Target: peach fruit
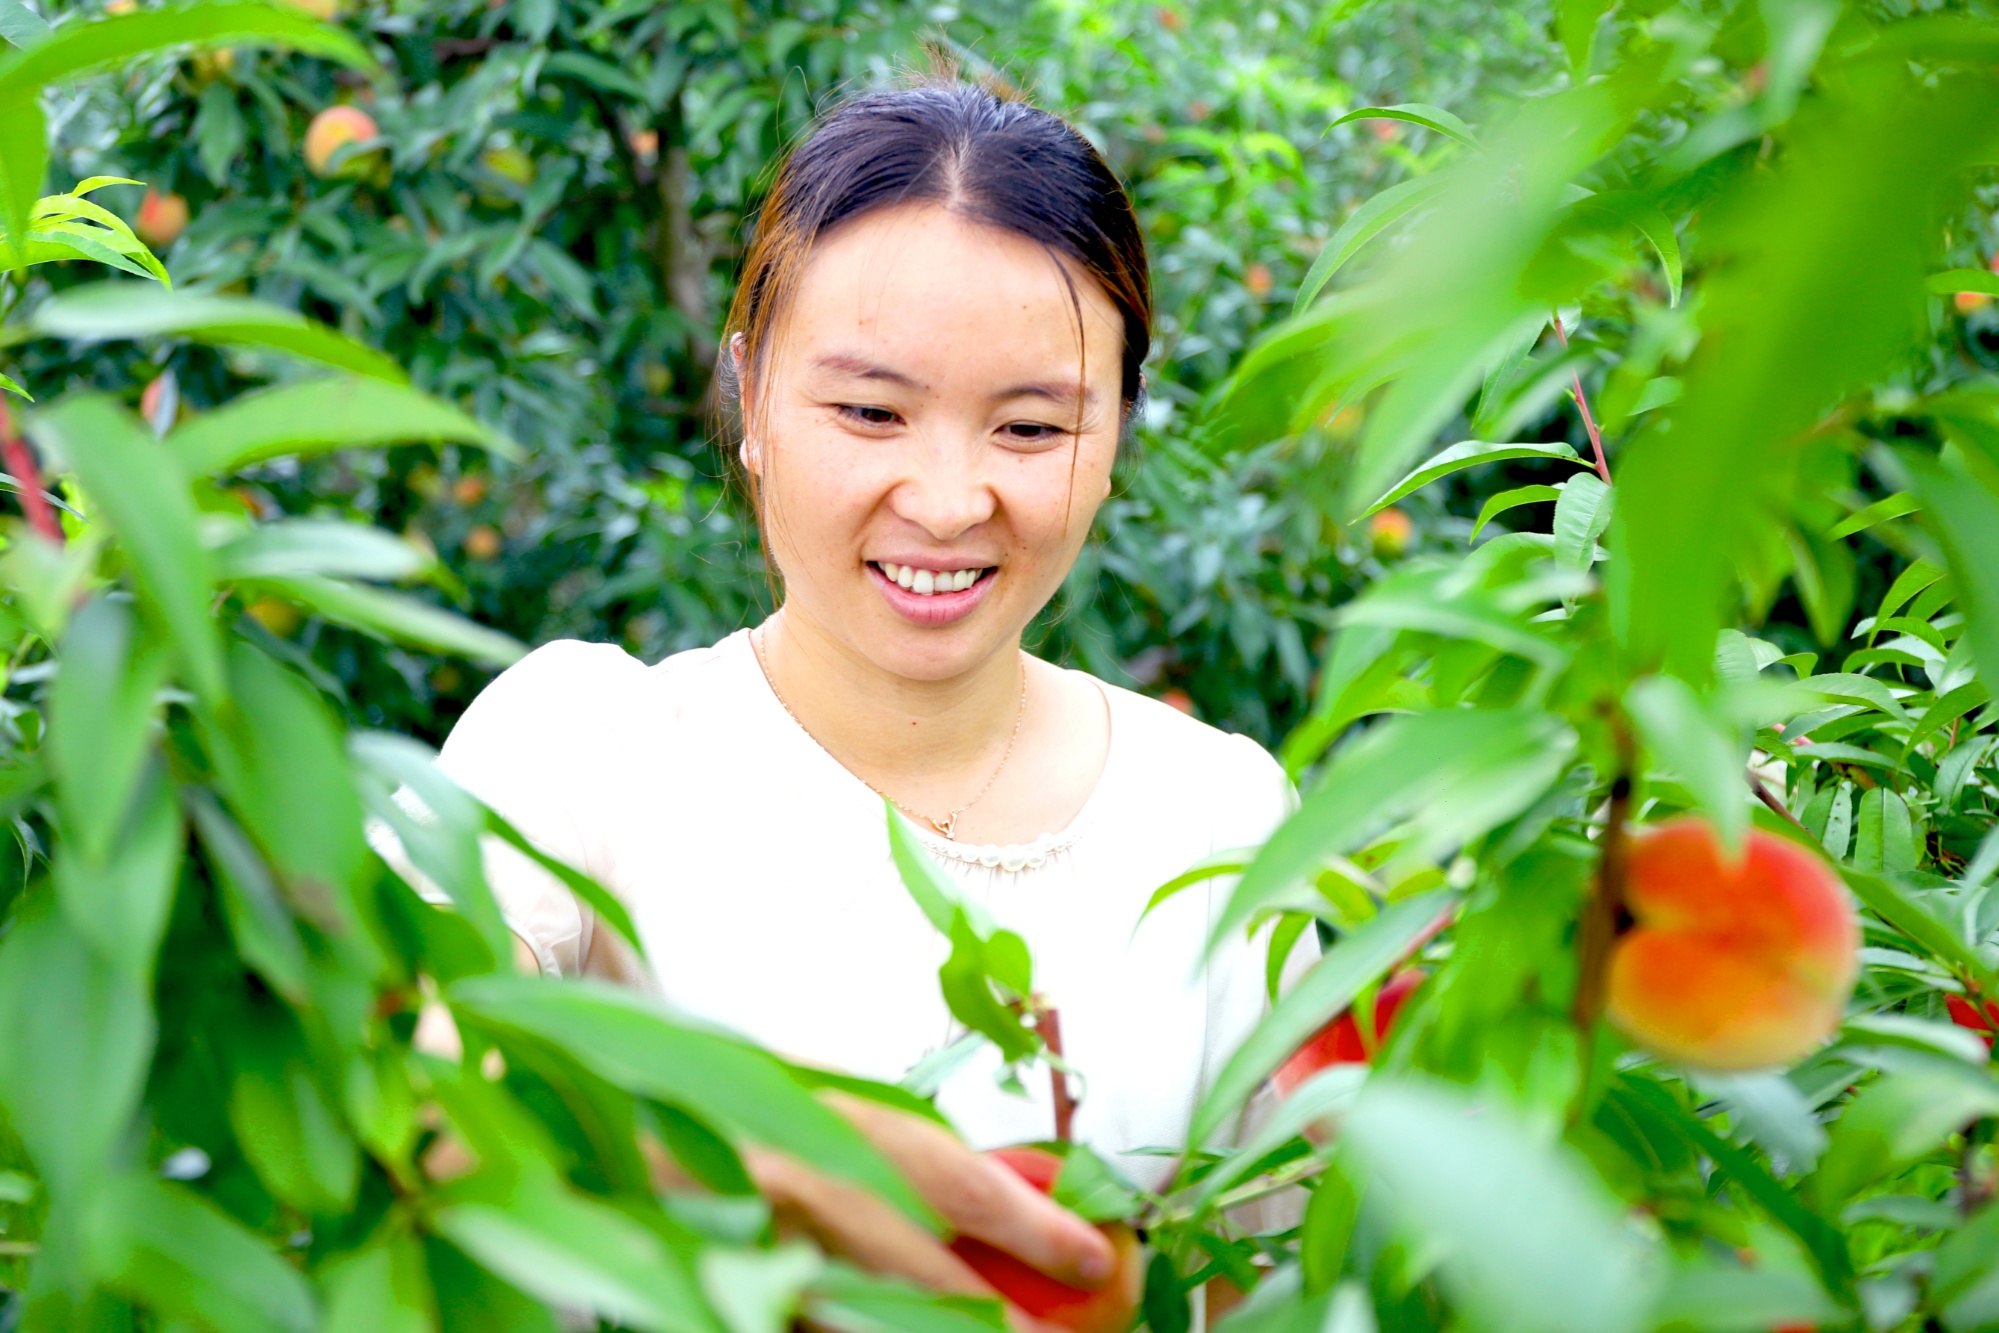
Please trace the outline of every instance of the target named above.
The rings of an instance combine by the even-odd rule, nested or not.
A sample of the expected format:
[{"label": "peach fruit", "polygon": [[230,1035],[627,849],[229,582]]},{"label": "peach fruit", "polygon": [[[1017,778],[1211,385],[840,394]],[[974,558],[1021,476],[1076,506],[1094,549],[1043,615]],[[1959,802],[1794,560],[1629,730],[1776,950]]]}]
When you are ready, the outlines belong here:
[{"label": "peach fruit", "polygon": [[360,169],[355,158],[350,157],[336,169],[332,164],[337,150],[350,143],[362,142],[376,138],[380,132],[373,118],[359,108],[344,104],[329,107],[318,113],[309,124],[304,143],[304,155],[308,169],[321,176],[358,174]]},{"label": "peach fruit", "polygon": [[1986,1001],[1981,1009],[1965,996],[1951,994],[1946,997],[1947,1010],[1954,1023],[1981,1035],[1988,1049],[1994,1046],[1995,1034],[1999,1034],[1999,1001]]},{"label": "peach fruit", "polygon": [[[949,1247],[1008,1303],[1036,1319],[1074,1333],[1126,1333],[1136,1319],[1143,1288],[1144,1258],[1137,1236],[1126,1223],[1107,1223],[1099,1226],[1112,1245],[1118,1261],[1112,1278],[1097,1291],[1069,1286],[1039,1271],[1011,1254],[970,1237],[955,1237]],[[989,1155],[1046,1195],[1051,1192],[1062,1165],[1061,1158],[1037,1148],[998,1149]]]},{"label": "peach fruit", "polygon": [[1405,512],[1391,506],[1378,512],[1369,520],[1370,537],[1376,553],[1386,557],[1400,556],[1407,548],[1413,533],[1413,522]]},{"label": "peach fruit", "polygon": [[147,188],[132,227],[138,237],[154,250],[167,248],[184,231],[191,213],[187,201],[178,194]]},{"label": "peach fruit", "polygon": [[1846,892],[1831,867],[1801,844],[1752,828],[1739,855],[1730,859],[1707,822],[1691,817],[1672,820],[1637,836],[1629,852],[1626,903],[1635,923],[1612,946],[1607,991],[1607,1015],[1626,1035],[1655,1054],[1690,1067],[1720,1071],[1757,1069],[1794,1063],[1836,1030],[1858,970],[1859,929]]},{"label": "peach fruit", "polygon": [[1301,1085],[1325,1068],[1341,1064],[1370,1063],[1372,1054],[1384,1042],[1401,1007],[1427,975],[1420,969],[1410,968],[1397,973],[1380,989],[1375,1000],[1372,1042],[1364,1041],[1356,1016],[1349,1009],[1323,1027],[1280,1066],[1270,1079],[1279,1097],[1288,1097]]}]

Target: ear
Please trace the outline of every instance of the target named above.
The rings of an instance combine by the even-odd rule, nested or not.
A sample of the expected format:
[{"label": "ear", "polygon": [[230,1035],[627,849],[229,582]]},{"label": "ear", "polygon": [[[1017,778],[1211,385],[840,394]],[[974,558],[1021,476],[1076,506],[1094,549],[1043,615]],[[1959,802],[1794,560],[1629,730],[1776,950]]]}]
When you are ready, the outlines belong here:
[{"label": "ear", "polygon": [[745,379],[745,371],[747,364],[747,345],[745,335],[739,331],[730,336],[727,347],[738,404],[739,419],[742,424],[742,438],[739,448],[739,460],[746,471],[753,476],[761,476],[761,454],[755,440],[754,426],[750,411],[751,393]]}]

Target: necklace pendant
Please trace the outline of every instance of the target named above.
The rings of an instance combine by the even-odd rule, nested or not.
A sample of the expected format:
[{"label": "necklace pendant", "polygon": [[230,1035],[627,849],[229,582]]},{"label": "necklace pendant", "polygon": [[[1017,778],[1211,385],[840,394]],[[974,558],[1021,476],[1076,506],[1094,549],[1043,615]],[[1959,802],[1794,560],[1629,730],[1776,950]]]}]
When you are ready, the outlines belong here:
[{"label": "necklace pendant", "polygon": [[941,819],[925,816],[926,819],[940,835],[947,839],[952,839],[955,825],[958,816],[954,813]]}]

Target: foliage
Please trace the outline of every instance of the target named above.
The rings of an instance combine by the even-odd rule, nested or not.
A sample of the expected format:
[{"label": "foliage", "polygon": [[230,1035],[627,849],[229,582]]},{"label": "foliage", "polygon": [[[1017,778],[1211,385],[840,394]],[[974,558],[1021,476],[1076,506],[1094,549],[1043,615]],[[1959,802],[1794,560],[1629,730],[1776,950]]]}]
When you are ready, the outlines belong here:
[{"label": "foliage", "polygon": [[[53,94],[62,176],[127,175],[189,199],[193,221],[163,255],[178,281],[293,307],[385,350],[422,386],[523,445],[519,462],[406,449],[298,464],[277,459],[238,480],[264,511],[361,518],[437,550],[457,606],[529,643],[567,636],[618,641],[646,659],[714,641],[754,616],[770,595],[756,542],[730,492],[711,414],[710,356],[746,226],[769,163],[820,102],[922,60],[918,38],[939,31],[971,70],[994,69],[1080,121],[1131,184],[1153,245],[1162,327],[1150,374],[1153,408],[1091,554],[1050,617],[1045,650],[1121,681],[1190,692],[1205,715],[1273,743],[1308,699],[1309,661],[1327,631],[1324,612],[1373,556],[1346,538],[1311,479],[1313,459],[1284,448],[1218,456],[1185,446],[1186,424],[1252,336],[1278,316],[1334,220],[1381,183],[1428,170],[1438,145],[1413,126],[1389,139],[1333,119],[1366,100],[1436,100],[1460,107],[1550,78],[1545,18],[1534,5],[1437,4],[1331,27],[1303,0],[1240,14],[1227,5],[1019,1],[955,10],[858,0],[778,5],[403,0],[352,6],[343,20],[394,77],[366,80],[320,61],[252,52],[160,58]],[[345,686],[348,713],[437,741],[487,675],[271,612],[267,620]],[[182,412],[206,411],[259,379],[255,358],[187,346],[39,343],[23,349],[23,381],[49,390],[74,381],[125,394],[170,373]],[[308,117],[329,103],[365,106],[382,132],[359,177],[314,177],[297,153]]]}]

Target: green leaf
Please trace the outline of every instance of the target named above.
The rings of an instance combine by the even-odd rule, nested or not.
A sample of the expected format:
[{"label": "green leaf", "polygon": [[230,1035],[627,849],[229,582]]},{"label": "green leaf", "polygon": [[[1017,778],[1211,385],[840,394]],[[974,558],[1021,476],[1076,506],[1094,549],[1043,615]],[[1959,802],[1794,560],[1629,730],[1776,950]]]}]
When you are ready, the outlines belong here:
[{"label": "green leaf", "polygon": [[1587,571],[1595,562],[1596,543],[1609,524],[1613,510],[1612,488],[1592,472],[1579,472],[1567,480],[1557,501],[1553,524],[1556,562],[1572,569]]},{"label": "green leaf", "polygon": [[19,48],[26,48],[50,36],[54,30],[21,0],[0,0],[0,38]]},{"label": "green leaf", "polygon": [[616,930],[641,960],[647,958],[643,943],[626,905],[598,881],[550,855],[534,844],[494,810],[486,811],[486,829],[559,880],[590,908],[596,917]]},{"label": "green leaf", "polygon": [[5,261],[8,269],[26,265],[29,261],[28,244],[32,213],[49,169],[48,126],[37,95],[33,92],[0,98],[0,236],[6,240]]},{"label": "green leaf", "polygon": [[351,1210],[359,1183],[361,1159],[358,1143],[317,1079],[324,1074],[314,1068],[310,1051],[294,1029],[289,1015],[262,1008],[245,1015],[231,1033],[230,1053],[235,1067],[227,1091],[226,1114],[244,1155],[272,1196],[304,1213],[337,1217]]},{"label": "green leaf", "polygon": [[1749,823],[1748,792],[1745,776],[1748,757],[1748,741],[1689,686],[1675,677],[1654,675],[1639,679],[1627,692],[1625,704],[1652,754],[1666,763],[1710,817],[1726,848],[1738,848]]},{"label": "green leaf", "polygon": [[1999,296],[1999,273],[1977,268],[1959,268],[1932,275],[1926,280],[1925,287],[1933,295],[1949,295],[1960,293],[1971,293]]},{"label": "green leaf", "polygon": [[1855,845],[1852,860],[1858,870],[1892,875],[1915,869],[1918,861],[1913,825],[1907,804],[1900,795],[1884,787],[1873,787],[1862,794],[1858,808]]},{"label": "green leaf", "polygon": [[435,565],[435,557],[397,535],[366,524],[314,519],[288,519],[259,524],[215,551],[219,577],[223,579],[255,579],[301,575],[327,575],[380,580],[398,580],[418,575]]},{"label": "green leaf", "polygon": [[1966,467],[1923,458],[1912,453],[1903,456],[1924,509],[1924,526],[1932,531],[1943,550],[1967,622],[1966,633],[1983,679],[1999,681],[1999,497]]},{"label": "green leaf", "polygon": [[796,1326],[800,1299],[807,1285],[822,1275],[826,1261],[819,1251],[801,1242],[788,1242],[771,1249],[710,1247],[699,1256],[697,1269],[702,1287],[729,1333],[786,1333]]},{"label": "green leaf", "polygon": [[1588,76],[1598,28],[1604,15],[1612,9],[1617,0],[1563,0],[1557,11],[1556,25],[1562,46],[1567,56],[1572,77],[1580,81]]},{"label": "green leaf", "polygon": [[526,648],[511,637],[414,598],[314,575],[259,578],[256,583],[296,602],[318,616],[385,639],[465,657],[476,662],[504,667],[526,655]]},{"label": "green leaf", "polygon": [[1445,182],[1443,176],[1415,176],[1372,197],[1353,212],[1320,251],[1301,283],[1293,307],[1294,314],[1302,314],[1321,293],[1333,275],[1379,233],[1421,207],[1439,194]]},{"label": "green leaf", "polygon": [[1891,617],[1915,596],[1946,577],[1947,570],[1927,560],[1916,560],[1897,576],[1876,612],[1876,623]]},{"label": "green leaf", "polygon": [[183,860],[184,832],[173,786],[157,771],[140,791],[115,846],[93,856],[80,844],[67,844],[58,850],[53,871],[59,898],[73,925],[115,968],[149,986]]},{"label": "green leaf", "polygon": [[830,1264],[806,1293],[804,1312],[811,1324],[846,1333],[1007,1333],[1009,1325],[999,1300],[941,1294],[886,1277],[878,1277],[838,1263]]},{"label": "green leaf", "polygon": [[185,795],[189,815],[207,853],[207,863],[220,892],[224,915],[237,950],[275,992],[296,1003],[304,999],[307,982],[307,958],[296,920],[286,905],[271,872],[245,834],[205,790],[191,790]]},{"label": "green leaf", "polygon": [[136,1113],[153,1046],[155,1026],[147,992],[139,980],[104,961],[46,897],[17,915],[0,949],[0,1102],[52,1196],[82,1196],[99,1177]]},{"label": "green leaf", "polygon": [[1831,1129],[1828,1150],[1807,1186],[1822,1212],[1837,1209],[1862,1188],[1923,1158],[1975,1119],[1999,1114],[1999,1085],[1988,1075],[1954,1060],[1917,1056],[1861,1091],[1845,1108]]},{"label": "green leaf", "polygon": [[1557,499],[1562,493],[1562,487],[1550,485],[1531,485],[1499,492],[1490,497],[1482,507],[1469,539],[1475,541],[1485,525],[1502,513],[1527,504],[1545,502]]},{"label": "green leaf", "polygon": [[[41,303],[27,325],[39,335],[86,340],[135,339],[178,335],[209,344],[256,346],[359,375],[400,384],[408,382],[405,372],[389,357],[292,311],[247,298],[112,282],[66,290]],[[237,0],[210,0],[219,6]]]},{"label": "green leaf", "polygon": [[1881,523],[1919,511],[1921,506],[1909,492],[1898,492],[1870,504],[1852,514],[1829,530],[1826,535],[1829,539],[1841,539],[1855,535]]},{"label": "green leaf", "polygon": [[793,1080],[783,1065],[746,1042],[678,1018],[645,997],[588,981],[545,982],[537,978],[494,975],[458,981],[448,993],[455,1012],[487,1027],[523,1034],[556,1044],[598,1076],[634,1094],[680,1105],[702,1120],[790,1154],[805,1163],[868,1188],[915,1217],[927,1220],[930,1211],[889,1163],[854,1128]]},{"label": "green leaf", "polygon": [[1907,710],[1882,681],[1861,674],[1840,672],[1803,677],[1798,683],[1797,689],[1834,702],[1858,704],[1900,721],[1908,720]]},{"label": "green leaf", "polygon": [[1262,1082],[1317,1031],[1347,1009],[1363,989],[1377,981],[1410,952],[1455,899],[1450,892],[1435,892],[1385,905],[1379,914],[1342,937],[1277,1004],[1229,1058],[1189,1122],[1189,1150],[1200,1150],[1255,1092]]},{"label": "green leaf", "polygon": [[1209,953],[1265,909],[1280,905],[1306,884],[1327,857],[1349,853],[1393,819],[1414,815],[1402,849],[1405,855],[1440,853],[1457,841],[1475,837],[1531,806],[1565,769],[1576,744],[1573,732],[1557,718],[1532,710],[1447,710],[1390,719],[1339,752],[1296,812],[1270,836],[1233,891],[1210,936]]},{"label": "green leaf", "polygon": [[264,1241],[206,1199],[185,1188],[135,1172],[120,1176],[96,1202],[93,1241],[96,1263],[111,1276],[111,1284],[146,1309],[220,1333],[310,1333],[317,1325],[312,1289],[305,1279]]},{"label": "green leaf", "polygon": [[277,386],[240,397],[223,407],[193,418],[167,435],[167,446],[176,452],[190,475],[228,474],[282,456],[316,454],[344,448],[415,442],[471,444],[515,460],[521,456],[518,446],[443,401],[385,378],[337,377]]},{"label": "green leaf", "polygon": [[1343,1149],[1386,1187],[1384,1202],[1405,1232],[1444,1255],[1442,1276],[1457,1305],[1472,1313],[1478,1326],[1550,1333],[1639,1333],[1660,1282],[1658,1255],[1623,1218],[1623,1210],[1577,1161],[1519,1123],[1501,1104],[1478,1104],[1442,1087],[1377,1078],[1365,1090],[1343,1126]]},{"label": "green leaf", "polygon": [[1473,440],[1455,444],[1435,455],[1407,475],[1363,512],[1362,517],[1375,513],[1425,485],[1472,466],[1523,458],[1542,458],[1582,463],[1572,447],[1556,442],[1522,442],[1494,444]]},{"label": "green leaf", "polygon": [[1139,1210],[1140,1201],[1136,1188],[1113,1167],[1083,1144],[1073,1144],[1064,1155],[1062,1165],[1049,1195],[1055,1202],[1090,1221],[1098,1222],[1130,1218]]},{"label": "green leaf", "polygon": [[1651,1318],[1661,1328],[1699,1328],[1705,1333],[1767,1333],[1771,1329],[1836,1326],[1845,1314],[1807,1274],[1775,1267],[1751,1268],[1731,1263],[1689,1261],[1674,1268]]},{"label": "green leaf", "polygon": [[1930,1297],[1941,1310],[1944,1327],[1956,1332],[1999,1326],[1999,1207],[1989,1204],[1947,1237],[1937,1251],[1930,1283]]},{"label": "green leaf", "polygon": [[[1667,281],[1670,305],[1677,306],[1681,295],[1683,276],[1682,257],[1673,223],[1653,201],[1634,191],[1606,191],[1585,198],[1572,207],[1579,214],[1597,214],[1618,225],[1637,231],[1651,247],[1659,260]],[[1599,12],[1608,7],[1602,0],[1582,0],[1598,7]]]},{"label": "green leaf", "polygon": [[27,430],[34,440],[73,470],[116,534],[133,569],[142,596],[171,633],[173,645],[198,693],[213,704],[222,690],[221,645],[207,604],[214,581],[212,561],[199,540],[188,481],[165,450],[126,412],[106,396],[73,396],[28,418]]},{"label": "green leaf", "polygon": [[1929,910],[1924,900],[1913,896],[1908,890],[1890,880],[1868,872],[1841,867],[1843,878],[1866,907],[1951,971],[1974,978],[1986,994],[1999,994],[1999,976],[1984,962],[1976,950],[1959,935],[1956,929]]},{"label": "green leaf", "polygon": [[1352,121],[1370,119],[1390,119],[1418,125],[1476,150],[1480,145],[1467,124],[1453,113],[1436,106],[1420,103],[1406,103],[1392,106],[1369,106],[1347,113],[1333,122],[1331,128]]},{"label": "green leaf", "polygon": [[409,1233],[381,1235],[330,1263],[320,1279],[327,1294],[327,1310],[321,1333],[428,1333],[436,1327],[436,1304],[420,1243]]},{"label": "green leaf", "polygon": [[127,813],[152,737],[157,710],[156,695],[165,678],[166,661],[153,645],[143,643],[127,604],[100,595],[74,614],[62,642],[59,670],[50,692],[47,750],[51,772],[58,782],[58,798],[70,844],[88,858],[102,859]]}]

